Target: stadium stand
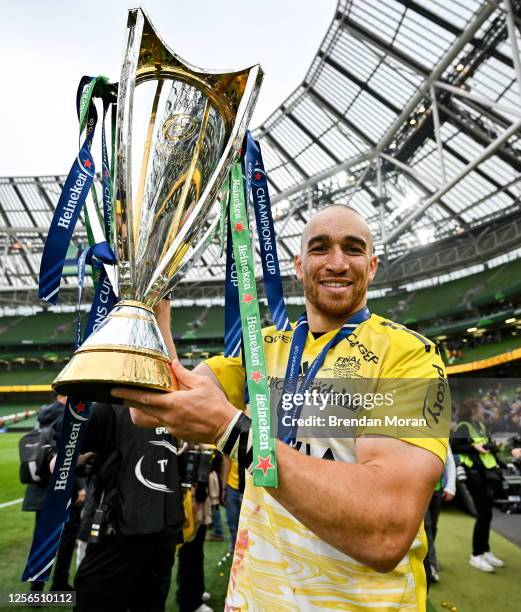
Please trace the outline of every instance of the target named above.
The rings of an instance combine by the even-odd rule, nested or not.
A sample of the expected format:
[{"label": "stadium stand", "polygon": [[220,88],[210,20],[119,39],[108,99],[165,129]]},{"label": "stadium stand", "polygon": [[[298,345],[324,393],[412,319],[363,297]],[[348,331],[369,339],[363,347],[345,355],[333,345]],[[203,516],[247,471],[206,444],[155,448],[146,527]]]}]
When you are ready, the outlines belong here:
[{"label": "stadium stand", "polygon": [[[401,322],[447,347],[454,340],[461,350],[444,352],[448,364],[465,363],[505,353],[521,346],[521,336],[516,325],[504,326],[505,319],[514,318],[519,307],[521,288],[521,258],[466,277],[410,292],[400,291],[370,300],[369,305],[374,312]],[[19,385],[48,384],[70,356],[74,340],[76,327],[76,314],[70,313],[41,312],[35,315],[3,317],[0,329],[0,385]],[[204,353],[219,354],[223,349],[224,309],[219,306],[174,307],[172,327],[181,356],[192,361]],[[288,314],[293,321],[302,313],[302,306],[288,305]],[[495,337],[479,336],[488,329],[495,331]],[[467,330],[474,327],[478,328],[478,336],[468,335]],[[265,322],[269,323],[269,316],[265,312]],[[462,341],[468,336],[467,347]]]}]

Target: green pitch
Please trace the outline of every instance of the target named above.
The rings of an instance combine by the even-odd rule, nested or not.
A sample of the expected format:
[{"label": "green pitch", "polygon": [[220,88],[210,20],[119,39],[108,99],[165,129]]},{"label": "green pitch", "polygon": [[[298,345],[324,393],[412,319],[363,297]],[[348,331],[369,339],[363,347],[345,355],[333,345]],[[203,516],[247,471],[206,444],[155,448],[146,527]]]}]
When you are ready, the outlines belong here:
[{"label": "green pitch", "polygon": [[[431,606],[428,612],[442,612],[450,608],[442,607],[442,602],[456,607],[459,612],[514,612],[519,610],[519,578],[521,574],[521,549],[493,531],[491,542],[492,548],[497,555],[505,560],[506,566],[491,575],[480,572],[469,566],[468,561],[473,523],[471,518],[457,511],[446,511],[441,514],[437,545],[438,557],[442,565],[439,583],[432,586],[429,596]],[[34,517],[32,513],[21,512],[21,504],[0,508],[0,591],[27,591],[27,585],[19,582],[31,541]],[[17,446],[19,434],[0,434],[0,504],[23,497],[24,487],[18,480],[18,453]],[[216,564],[226,552],[226,543],[212,543],[205,544],[205,564],[206,588],[213,596],[208,603],[216,612],[222,609],[227,585],[230,562],[220,567]],[[174,568],[171,590],[167,608],[168,612],[177,611],[174,599],[176,585]],[[30,612],[31,608],[16,607],[21,611]],[[0,610],[11,610],[14,608],[4,608],[0,606]]]},{"label": "green pitch", "polygon": [[[458,612],[516,612],[520,610],[519,579],[521,572],[521,549],[492,530],[490,543],[492,551],[505,562],[505,567],[497,569],[493,575],[472,568],[468,562],[471,551],[471,544],[474,519],[456,510],[442,512],[439,520],[437,542],[437,556],[442,568],[439,583],[432,585],[428,598],[437,612],[442,612],[455,606]],[[451,605],[448,607],[442,606],[443,602]]]}]

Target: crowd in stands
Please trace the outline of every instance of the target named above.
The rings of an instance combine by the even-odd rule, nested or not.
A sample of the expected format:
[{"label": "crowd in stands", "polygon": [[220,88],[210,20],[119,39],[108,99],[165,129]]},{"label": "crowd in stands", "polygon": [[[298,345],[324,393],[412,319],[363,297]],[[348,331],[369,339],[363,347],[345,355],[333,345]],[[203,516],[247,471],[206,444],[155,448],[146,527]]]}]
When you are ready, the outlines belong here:
[{"label": "crowd in stands", "polygon": [[443,350],[446,363],[450,365],[462,359],[469,350],[488,345],[496,345],[512,338],[512,330],[496,328],[479,335],[472,335],[460,336],[447,340],[439,342]]},{"label": "crowd in stands", "polygon": [[[521,386],[509,387],[508,383],[503,383],[499,380],[489,387],[483,388],[478,388],[473,395],[474,398],[479,400],[483,409],[483,420],[490,434],[501,432],[516,434],[521,434]],[[459,405],[456,404],[453,416],[453,420],[457,422],[459,418]]]}]

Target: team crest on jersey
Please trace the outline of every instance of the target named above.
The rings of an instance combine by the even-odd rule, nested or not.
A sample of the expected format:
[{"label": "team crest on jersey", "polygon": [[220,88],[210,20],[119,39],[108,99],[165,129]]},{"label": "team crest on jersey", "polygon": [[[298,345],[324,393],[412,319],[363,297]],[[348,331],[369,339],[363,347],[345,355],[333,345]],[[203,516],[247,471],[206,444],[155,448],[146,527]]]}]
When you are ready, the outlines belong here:
[{"label": "team crest on jersey", "polygon": [[333,366],[332,370],[335,377],[351,377],[357,375],[359,371],[361,366],[361,362],[360,358],[353,356],[339,356]]}]

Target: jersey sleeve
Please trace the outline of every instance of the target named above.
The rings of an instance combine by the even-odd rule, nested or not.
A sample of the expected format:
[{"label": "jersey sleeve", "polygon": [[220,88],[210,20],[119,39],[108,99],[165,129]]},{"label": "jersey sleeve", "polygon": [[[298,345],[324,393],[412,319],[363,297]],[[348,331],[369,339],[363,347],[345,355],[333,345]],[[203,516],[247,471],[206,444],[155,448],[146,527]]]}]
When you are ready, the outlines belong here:
[{"label": "jersey sleeve", "polygon": [[364,432],[381,434],[397,438],[430,451],[444,462],[446,457],[450,427],[451,406],[450,393],[444,365],[436,345],[416,333],[402,327],[389,332],[390,345],[381,368],[378,389],[383,394],[390,393],[393,401],[390,405],[376,411],[375,416],[381,417],[383,425],[382,431]]},{"label": "jersey sleeve", "polygon": [[229,401],[237,408],[244,411],[245,409],[244,397],[245,393],[245,374],[241,357],[228,358],[221,356],[216,356],[209,359],[204,362],[212,371],[219,381],[225,392]]}]

